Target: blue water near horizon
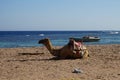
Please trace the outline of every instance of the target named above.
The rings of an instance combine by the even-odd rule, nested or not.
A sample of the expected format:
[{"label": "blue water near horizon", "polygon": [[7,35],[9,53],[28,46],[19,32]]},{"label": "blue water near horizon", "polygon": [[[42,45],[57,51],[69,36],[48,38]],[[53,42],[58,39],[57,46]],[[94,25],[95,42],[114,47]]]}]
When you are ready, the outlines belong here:
[{"label": "blue water near horizon", "polygon": [[70,37],[81,37],[89,35],[92,36],[97,36],[101,38],[101,40],[97,42],[86,42],[83,44],[90,45],[95,45],[110,44],[120,44],[120,31],[0,31],[0,48],[8,48],[23,47],[30,47],[43,46],[40,44],[38,44],[38,41],[41,39],[45,38],[49,38],[54,46],[62,46],[68,43]]}]

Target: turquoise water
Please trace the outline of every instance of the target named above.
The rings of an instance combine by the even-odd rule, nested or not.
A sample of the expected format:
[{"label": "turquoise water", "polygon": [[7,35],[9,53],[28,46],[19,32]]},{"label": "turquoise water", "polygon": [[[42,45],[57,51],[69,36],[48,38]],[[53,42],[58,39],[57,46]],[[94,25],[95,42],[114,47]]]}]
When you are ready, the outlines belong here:
[{"label": "turquoise water", "polygon": [[92,44],[94,45],[99,44],[120,44],[120,31],[0,31],[0,48],[7,48],[22,47],[28,47],[43,46],[39,44],[38,45],[38,41],[41,39],[45,38],[49,38],[51,41],[53,45],[58,46],[62,46],[68,43],[70,37],[81,37],[89,35],[93,36],[97,36],[101,38],[101,40],[97,42],[89,42],[83,43],[87,45]]}]

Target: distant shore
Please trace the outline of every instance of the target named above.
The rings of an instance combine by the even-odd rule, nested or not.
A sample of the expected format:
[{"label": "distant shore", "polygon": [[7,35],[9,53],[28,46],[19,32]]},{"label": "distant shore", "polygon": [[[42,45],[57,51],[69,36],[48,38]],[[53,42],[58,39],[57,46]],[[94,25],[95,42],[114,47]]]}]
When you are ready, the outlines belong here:
[{"label": "distant shore", "polygon": [[[120,44],[113,44],[111,45],[86,45],[87,49],[88,48],[90,55],[91,56],[87,59],[73,59],[57,60],[53,59],[54,55],[53,57],[49,52],[44,46],[42,47],[21,48],[0,48],[0,72],[1,70],[0,76],[0,80],[120,80]],[[80,73],[73,73],[73,70],[76,69],[76,68],[81,70],[84,72]],[[59,48],[62,46],[58,46],[55,48]]]}]

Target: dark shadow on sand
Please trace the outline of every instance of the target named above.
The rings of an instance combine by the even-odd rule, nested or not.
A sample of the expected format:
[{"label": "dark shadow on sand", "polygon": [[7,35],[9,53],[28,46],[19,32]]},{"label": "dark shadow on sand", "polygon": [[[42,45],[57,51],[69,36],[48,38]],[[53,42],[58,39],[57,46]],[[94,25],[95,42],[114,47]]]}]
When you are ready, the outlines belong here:
[{"label": "dark shadow on sand", "polygon": [[43,55],[45,53],[18,53],[18,55]]},{"label": "dark shadow on sand", "polygon": [[17,62],[21,62],[34,61],[53,61],[64,60],[62,61],[67,60],[76,60],[74,59],[61,59],[57,57],[52,57],[54,58],[44,59],[46,58],[42,59],[12,59],[14,60],[10,59],[12,60],[7,60],[7,62],[12,62],[10,61],[14,62],[19,61]]},{"label": "dark shadow on sand", "polygon": [[[48,61],[53,60],[51,61],[64,60],[74,60],[74,58],[69,58],[69,57],[65,59],[62,59],[58,57],[54,57],[54,55],[52,58],[48,58],[36,59],[35,58],[31,59],[19,59],[7,60],[7,62],[16,61],[22,62],[29,61]],[[33,55],[44,55],[44,53],[18,53],[18,56]]]}]

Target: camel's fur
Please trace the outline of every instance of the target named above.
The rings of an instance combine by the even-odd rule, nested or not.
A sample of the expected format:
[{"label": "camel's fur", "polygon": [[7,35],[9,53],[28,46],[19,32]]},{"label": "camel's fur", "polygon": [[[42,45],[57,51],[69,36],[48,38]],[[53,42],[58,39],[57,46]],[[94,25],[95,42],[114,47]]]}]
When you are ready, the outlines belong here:
[{"label": "camel's fur", "polygon": [[76,55],[74,50],[73,49],[72,45],[73,46],[72,42],[73,44],[73,40],[69,40],[71,41],[66,45],[59,49],[57,49],[53,48],[53,47],[49,39],[47,38],[46,38],[41,40],[40,39],[39,44],[44,44],[51,54],[57,57],[62,59],[69,58],[87,58],[89,56],[88,51],[84,45],[83,48],[84,49],[82,49],[84,53],[81,57],[81,55]]}]

